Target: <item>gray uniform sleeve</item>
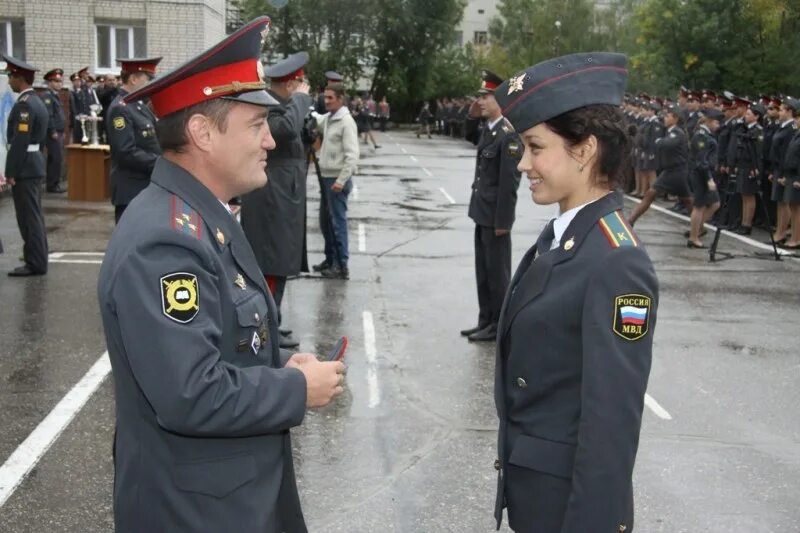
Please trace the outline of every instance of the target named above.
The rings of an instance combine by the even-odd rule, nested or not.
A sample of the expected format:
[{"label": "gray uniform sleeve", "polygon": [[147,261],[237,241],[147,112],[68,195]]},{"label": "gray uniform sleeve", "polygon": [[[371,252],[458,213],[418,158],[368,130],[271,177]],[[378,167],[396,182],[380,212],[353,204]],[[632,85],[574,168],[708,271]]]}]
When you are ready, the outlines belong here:
[{"label": "gray uniform sleeve", "polygon": [[302,129],[303,122],[310,109],[312,101],[310,96],[300,93],[295,93],[290,99],[289,103],[283,107],[276,106],[270,109],[268,117],[268,123],[272,134],[277,144],[279,144],[290,141],[298,137]]},{"label": "gray uniform sleeve", "polygon": [[[221,360],[219,347],[222,342],[222,321],[217,284],[222,273],[215,272],[208,253],[200,242],[170,230],[162,230],[136,249],[115,274],[110,296],[117,315],[128,363],[137,382],[156,414],[158,422],[164,429],[187,436],[234,437],[277,433],[300,424],[305,414],[306,384],[303,374],[297,369],[273,368],[266,366],[236,367]],[[161,277],[178,272],[196,276],[198,314],[188,323],[177,323],[163,312]]]},{"label": "gray uniform sleeve", "polygon": [[[638,444],[644,398],[651,364],[653,332],[655,327],[658,292],[657,280],[651,263],[643,249],[636,247],[620,247],[611,253],[590,282],[584,304],[582,331],[583,338],[582,403],[571,492],[561,533],[581,533],[590,523],[595,531],[617,531],[628,511],[625,507]],[[634,325],[627,330],[620,323],[620,297],[645,314],[645,326],[640,330]]]}]

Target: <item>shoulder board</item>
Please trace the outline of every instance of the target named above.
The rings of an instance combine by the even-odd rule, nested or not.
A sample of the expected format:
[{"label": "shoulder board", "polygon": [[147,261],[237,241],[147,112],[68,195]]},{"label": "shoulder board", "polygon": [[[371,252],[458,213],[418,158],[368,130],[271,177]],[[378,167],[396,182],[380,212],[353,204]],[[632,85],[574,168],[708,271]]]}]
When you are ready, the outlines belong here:
[{"label": "shoulder board", "polygon": [[197,239],[201,238],[203,222],[200,216],[191,206],[175,195],[171,196],[170,224],[173,229],[178,232],[190,235]]},{"label": "shoulder board", "polygon": [[618,248],[624,246],[628,246],[639,247],[638,239],[635,236],[631,227],[624,219],[621,215],[619,210],[607,215],[599,220],[598,225],[603,232],[612,248]]},{"label": "shoulder board", "polygon": [[515,130],[513,126],[507,118],[503,117],[503,130],[507,133],[516,131]]},{"label": "shoulder board", "polygon": [[29,95],[27,94],[20,96],[18,100],[20,102],[27,102]]}]

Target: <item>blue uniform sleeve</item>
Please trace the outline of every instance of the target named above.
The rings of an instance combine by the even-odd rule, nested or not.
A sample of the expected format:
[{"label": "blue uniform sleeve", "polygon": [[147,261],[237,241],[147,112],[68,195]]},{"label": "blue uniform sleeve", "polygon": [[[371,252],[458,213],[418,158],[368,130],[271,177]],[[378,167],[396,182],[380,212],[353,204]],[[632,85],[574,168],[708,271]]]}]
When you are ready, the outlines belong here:
[{"label": "blue uniform sleeve", "polygon": [[112,105],[109,111],[108,121],[106,125],[108,139],[111,149],[113,159],[125,167],[143,174],[147,177],[151,174],[159,155],[142,149],[137,145],[133,121],[124,105]]},{"label": "blue uniform sleeve", "polygon": [[12,110],[8,120],[8,128],[9,146],[7,156],[5,173],[7,178],[17,178],[22,170],[27,155],[27,151],[33,129],[33,113],[29,105],[24,101],[19,100]]},{"label": "blue uniform sleeve", "polygon": [[639,437],[644,398],[651,364],[653,331],[655,327],[658,296],[657,280],[650,259],[641,247],[622,247],[614,250],[597,270],[589,285],[585,299],[582,323],[583,351],[581,411],[571,491],[561,533],[582,533],[590,523],[593,531],[618,531],[628,515],[629,491]]},{"label": "blue uniform sleeve", "polygon": [[[115,274],[108,299],[118,320],[122,345],[133,376],[156,415],[159,424],[168,431],[195,437],[237,437],[279,433],[302,423],[306,408],[306,381],[300,370],[257,365],[244,368],[232,365],[221,359],[220,346],[224,343],[218,285],[220,273],[215,271],[200,241],[165,229],[137,247]],[[185,324],[168,317],[162,306],[162,277],[175,273],[196,278],[196,315]]]}]

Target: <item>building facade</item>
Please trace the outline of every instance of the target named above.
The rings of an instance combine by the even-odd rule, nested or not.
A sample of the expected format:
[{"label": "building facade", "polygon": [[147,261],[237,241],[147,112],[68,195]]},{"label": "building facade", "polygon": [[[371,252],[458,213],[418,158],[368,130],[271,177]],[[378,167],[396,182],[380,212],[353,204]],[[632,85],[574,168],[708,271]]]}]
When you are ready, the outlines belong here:
[{"label": "building facade", "polygon": [[497,5],[500,0],[468,0],[463,13],[462,21],[456,31],[456,43],[460,45],[464,45],[470,42],[474,44],[486,44],[489,38],[488,31],[490,20],[497,15]]},{"label": "building facade", "polygon": [[165,70],[172,69],[222,39],[226,34],[224,0],[0,0],[0,51],[19,57],[39,68],[42,73],[54,68],[63,68],[67,75],[87,66],[94,73],[118,72],[117,58],[159,56],[164,58],[159,68]]}]

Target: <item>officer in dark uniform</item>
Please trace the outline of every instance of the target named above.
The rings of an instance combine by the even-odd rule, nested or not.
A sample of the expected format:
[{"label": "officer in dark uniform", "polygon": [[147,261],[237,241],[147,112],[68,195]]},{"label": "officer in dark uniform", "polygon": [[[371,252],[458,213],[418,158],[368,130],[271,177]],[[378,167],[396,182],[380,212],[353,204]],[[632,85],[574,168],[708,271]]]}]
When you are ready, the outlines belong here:
[{"label": "officer in dark uniform", "polygon": [[[280,103],[270,108],[268,122],[277,146],[269,155],[268,181],[265,186],[242,197],[241,223],[277,306],[281,323],[280,308],[288,276],[300,274],[303,263],[303,246],[305,231],[306,181],[308,169],[308,161],[301,134],[305,118],[308,114],[312,103],[303,68],[309,60],[308,52],[299,52],[266,69],[265,75],[271,79],[269,94]],[[281,348],[293,348],[300,343],[287,334],[281,336]]]},{"label": "officer in dark uniform", "polygon": [[156,135],[156,118],[148,106],[141,101],[131,101],[125,98],[128,94],[145,86],[155,77],[156,67],[161,57],[142,59],[120,59],[122,85],[117,96],[109,108],[105,123],[108,141],[111,149],[112,166],[110,171],[111,193],[111,200],[115,208],[115,222],[118,222],[128,204],[148,185],[156,160],[162,152]]},{"label": "officer in dark uniform", "polygon": [[701,110],[698,124],[690,144],[689,165],[691,188],[693,196],[693,207],[691,215],[690,229],[687,235],[687,248],[705,248],[700,239],[703,224],[709,220],[720,207],[720,197],[714,177],[714,173],[718,165],[718,145],[714,133],[719,129],[720,123],[725,118],[722,112],[712,108]]},{"label": "officer in dark uniform", "polygon": [[46,174],[45,157],[41,150],[47,140],[48,110],[32,87],[37,68],[5,54],[0,54],[0,58],[7,63],[6,71],[10,88],[20,94],[8,117],[7,136],[9,146],[6,161],[5,174],[7,181],[12,187],[12,193],[18,226],[24,243],[23,250],[24,265],[16,268],[7,274],[10,276],[30,276],[46,274],[48,265],[48,249],[45,224],[41,206],[40,185]]},{"label": "officer in dark uniform", "polygon": [[[748,99],[735,96],[733,105],[734,111],[734,119],[730,124],[726,155],[724,154],[727,171],[729,176],[727,189],[729,193],[727,199],[727,207],[726,211],[727,217],[726,223],[729,230],[738,230],[741,225],[742,217],[742,199],[738,189],[738,178],[736,172],[736,159],[738,151],[738,147],[742,134],[746,132],[747,128],[744,117],[751,103]],[[724,153],[720,152],[720,158]]]},{"label": "officer in dark uniform", "polygon": [[[478,100],[471,106],[466,124],[466,138],[477,146],[476,167],[468,215],[476,223],[474,237],[476,277],[479,308],[478,326],[460,331],[472,341],[492,341],[496,339],[500,309],[511,277],[511,231],[515,217],[516,202],[520,176],[517,166],[523,150],[519,137],[502,114],[494,95],[496,88],[504,81],[489,70],[484,70]],[[485,120],[480,128],[480,116]]]},{"label": "officer in dark uniform", "polygon": [[792,138],[797,130],[796,118],[800,113],[800,101],[790,97],[784,99],[779,110],[779,128],[773,136],[769,154],[770,168],[768,179],[772,188],[770,192],[772,201],[777,204],[777,214],[773,239],[779,246],[786,243],[786,233],[788,229],[791,217],[789,206],[784,200],[785,194],[785,156]]},{"label": "officer in dark uniform", "polygon": [[87,96],[83,89],[83,83],[79,73],[76,72],[70,75],[70,80],[72,84],[72,88],[70,91],[70,120],[72,136],[72,142],[76,144],[82,143],[83,132],[80,120],[80,115],[88,115],[90,110],[88,106],[89,104]]},{"label": "officer in dark uniform", "polygon": [[[686,132],[689,136],[692,136],[700,118],[699,114],[701,105],[700,100],[702,94],[696,91],[689,91],[687,94],[687,101],[686,108],[688,112],[685,118],[686,118],[685,122]],[[683,120],[682,112],[678,112],[678,116]]]},{"label": "officer in dark uniform", "polygon": [[624,221],[622,195],[615,191],[628,160],[629,146],[625,121],[618,109],[627,79],[626,58],[622,54],[584,53],[551,59],[518,73],[496,89],[498,101],[526,146],[519,167],[527,176],[536,204],[559,203],[560,216],[549,223],[537,241],[521,261],[505,301],[499,325],[496,363],[495,400],[500,423],[499,432],[498,487],[495,514],[499,530],[504,506],[508,509],[509,525],[514,531],[543,533],[632,532],[634,523],[632,475],[650,366],[658,300],[658,283],[649,257],[636,234]]},{"label": "officer in dark uniform", "polygon": [[269,18],[262,17],[247,24],[219,44],[146,87],[126,96],[128,105],[150,96],[165,151],[153,170],[151,186],[134,199],[111,237],[99,276],[98,296],[114,379],[116,408],[114,499],[115,526],[118,533],[150,531],[233,531],[275,533],[306,533],[295,480],[289,429],[301,423],[307,408],[325,405],[342,392],[344,366],[339,362],[320,362],[311,354],[284,355],[278,347],[277,312],[257,262],[240,226],[226,206],[231,198],[265,185],[265,151],[275,147],[266,118],[265,106],[278,104],[266,91],[259,57]]},{"label": "officer in dark uniform", "polygon": [[765,114],[765,108],[759,104],[751,104],[745,114],[745,128],[738,131],[736,146],[736,153],[732,167],[737,181],[737,191],[742,197],[742,212],[741,225],[735,232],[741,235],[751,235],[756,205],[756,196],[761,188],[761,181],[763,174],[763,149],[764,131],[759,122]]},{"label": "officer in dark uniform", "polygon": [[[784,193],[783,202],[789,206],[790,216],[791,234],[781,246],[785,250],[800,250],[800,129],[797,129],[790,140],[784,157],[782,183],[784,187]],[[795,103],[794,108],[799,110],[795,115],[795,125],[800,127],[800,105]]]},{"label": "officer in dark uniform", "polygon": [[61,187],[60,182],[63,170],[63,142],[65,126],[65,116],[60,97],[60,93],[63,83],[63,69],[55,69],[45,73],[44,78],[48,83],[48,89],[44,96],[44,103],[47,108],[49,118],[47,132],[47,158],[46,191],[54,193],[62,193],[67,192]]},{"label": "officer in dark uniform", "polygon": [[692,208],[692,201],[688,178],[688,141],[685,133],[680,127],[680,112],[678,108],[669,107],[665,113],[664,122],[667,129],[664,135],[657,143],[657,157],[659,172],[658,177],[655,182],[639,204],[634,208],[629,220],[632,225],[647,211],[659,193],[674,194],[690,213]]}]

